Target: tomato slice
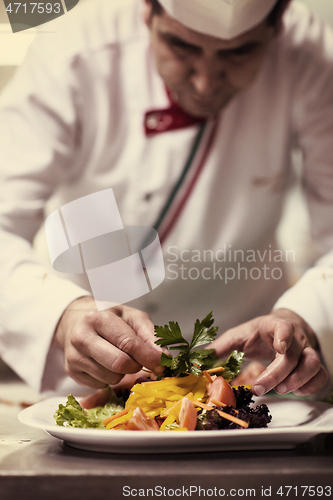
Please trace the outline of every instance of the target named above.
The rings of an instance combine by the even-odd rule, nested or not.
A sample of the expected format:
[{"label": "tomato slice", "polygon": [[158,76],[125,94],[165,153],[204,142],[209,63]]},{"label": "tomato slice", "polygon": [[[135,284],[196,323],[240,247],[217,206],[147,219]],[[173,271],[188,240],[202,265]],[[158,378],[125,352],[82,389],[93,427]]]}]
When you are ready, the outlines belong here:
[{"label": "tomato slice", "polygon": [[210,400],[215,399],[227,405],[236,406],[236,398],[233,390],[227,381],[223,377],[219,376],[213,381],[208,390],[208,394],[210,398]]},{"label": "tomato slice", "polygon": [[181,428],[186,428],[189,430],[195,430],[197,421],[197,412],[193,404],[188,398],[184,397],[182,400],[181,407],[179,415],[179,424]]},{"label": "tomato slice", "polygon": [[141,408],[137,407],[134,411],[132,416],[127,425],[126,430],[150,430],[159,431],[159,427],[155,419],[145,414],[145,413]]},{"label": "tomato slice", "polygon": [[83,409],[90,409],[99,406],[103,406],[107,403],[111,396],[112,392],[112,390],[110,386],[106,387],[108,388],[98,390],[97,392],[86,397],[80,400],[80,404]]}]

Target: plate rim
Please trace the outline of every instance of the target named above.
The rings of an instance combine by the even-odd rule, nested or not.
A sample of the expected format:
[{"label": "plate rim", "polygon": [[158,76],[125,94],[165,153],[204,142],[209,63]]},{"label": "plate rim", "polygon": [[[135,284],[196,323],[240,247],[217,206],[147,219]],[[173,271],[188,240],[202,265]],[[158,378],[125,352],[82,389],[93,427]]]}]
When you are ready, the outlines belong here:
[{"label": "plate rim", "polygon": [[[91,437],[102,437],[104,429],[97,429],[77,428],[58,426],[55,422],[51,424],[42,419],[36,419],[35,416],[39,408],[44,408],[48,405],[57,408],[60,403],[66,402],[66,397],[53,396],[38,402],[20,411],[18,415],[18,419],[22,424],[43,430],[53,436],[66,441],[66,437],[76,436],[77,439],[81,435],[86,438]],[[333,418],[331,426],[323,425],[315,425],[316,421],[323,417],[325,413],[333,412],[333,406],[328,403],[320,401],[303,400],[270,396],[272,397],[260,398],[264,401],[289,402],[311,403],[317,410],[318,404],[326,409],[318,415],[313,421],[295,426],[242,429],[241,436],[252,436],[264,434],[268,436],[283,435],[312,434],[333,433]],[[135,433],[130,433],[131,441],[141,441],[144,435],[148,438],[152,436],[161,440],[168,439],[176,434],[173,432],[164,432],[157,434],[153,431],[143,431]],[[207,436],[207,431],[178,431],[177,436],[182,440],[185,438],[192,438],[196,436],[196,440],[200,440]],[[213,430],[209,431],[209,436],[222,436],[227,433],[228,437],[239,436],[240,429],[226,429],[224,430]],[[109,432],[109,439],[102,439],[106,441],[113,440],[119,440],[113,436],[129,436],[128,431],[122,430]],[[61,434],[64,438],[54,435]]]}]

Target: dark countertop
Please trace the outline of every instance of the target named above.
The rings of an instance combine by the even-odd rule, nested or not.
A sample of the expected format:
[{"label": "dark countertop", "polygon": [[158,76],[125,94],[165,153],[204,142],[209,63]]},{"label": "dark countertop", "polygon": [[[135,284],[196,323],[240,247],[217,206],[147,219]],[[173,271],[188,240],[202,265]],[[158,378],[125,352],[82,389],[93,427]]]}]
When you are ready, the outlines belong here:
[{"label": "dark countertop", "polygon": [[[269,496],[274,499],[293,498],[330,498],[333,494],[333,434],[318,436],[292,450],[258,451],[240,451],[197,453],[164,454],[162,449],[158,455],[140,455],[101,453],[77,450],[50,436],[43,431],[25,426],[16,419],[21,408],[18,403],[22,401],[36,402],[38,397],[20,381],[8,380],[0,384],[0,435],[0,500],[7,500],[77,500],[81,499],[104,500],[115,500],[127,498],[184,498],[261,497]],[[12,405],[4,403],[10,397]]]}]

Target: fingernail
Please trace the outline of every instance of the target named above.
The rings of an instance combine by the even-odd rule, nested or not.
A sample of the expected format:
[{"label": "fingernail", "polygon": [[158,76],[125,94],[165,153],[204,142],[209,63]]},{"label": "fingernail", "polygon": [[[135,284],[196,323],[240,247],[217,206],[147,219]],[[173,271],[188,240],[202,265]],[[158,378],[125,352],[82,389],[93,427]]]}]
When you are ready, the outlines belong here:
[{"label": "fingernail", "polygon": [[263,396],[266,392],[266,388],[264,386],[260,385],[257,385],[253,387],[255,394],[258,396]]},{"label": "fingernail", "polygon": [[306,395],[302,392],[304,391],[298,390],[294,390],[293,393],[297,396],[304,396]]},{"label": "fingernail", "polygon": [[283,384],[280,384],[276,390],[279,394],[285,394],[289,392],[290,392],[287,388],[287,386]]},{"label": "fingernail", "polygon": [[159,365],[153,369],[153,372],[156,374],[162,374],[164,371],[164,367],[163,367]]},{"label": "fingernail", "polygon": [[284,354],[287,350],[287,343],[284,341],[280,341],[281,349],[282,347],[282,351]]}]

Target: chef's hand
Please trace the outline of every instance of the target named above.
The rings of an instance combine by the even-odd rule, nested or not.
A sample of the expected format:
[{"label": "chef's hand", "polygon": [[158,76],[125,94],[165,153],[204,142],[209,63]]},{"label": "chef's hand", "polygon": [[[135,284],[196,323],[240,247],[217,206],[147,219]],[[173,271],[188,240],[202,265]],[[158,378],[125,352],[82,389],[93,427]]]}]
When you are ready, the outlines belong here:
[{"label": "chef's hand", "polygon": [[53,346],[63,349],[65,357],[65,372],[78,383],[91,388],[102,388],[109,384],[118,384],[125,374],[138,372],[143,366],[157,373],[162,373],[163,369],[160,365],[161,348],[154,344],[154,325],[147,314],[136,309],[121,305],[116,307],[100,311],[96,310],[95,301],[90,297],[83,297],[76,300],[69,305],[62,316],[56,330],[53,341]]},{"label": "chef's hand", "polygon": [[255,381],[252,387],[256,395],[260,396],[272,389],[281,394],[292,392],[296,395],[305,396],[317,393],[326,383],[328,379],[327,371],[321,363],[317,351],[318,345],[315,334],[308,324],[297,314],[287,309],[278,309],[270,314],[256,318],[227,331],[208,347],[213,348],[220,357],[227,356],[234,349],[245,352],[247,358],[259,360],[273,360],[271,363]]}]

